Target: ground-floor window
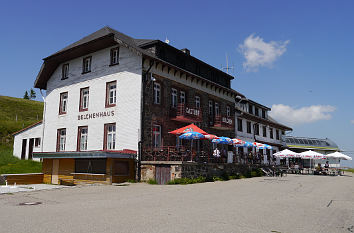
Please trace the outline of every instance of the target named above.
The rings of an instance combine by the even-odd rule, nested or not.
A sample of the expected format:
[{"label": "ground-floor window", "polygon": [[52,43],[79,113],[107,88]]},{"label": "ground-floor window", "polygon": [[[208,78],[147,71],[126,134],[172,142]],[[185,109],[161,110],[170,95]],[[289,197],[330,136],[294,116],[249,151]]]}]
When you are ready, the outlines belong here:
[{"label": "ground-floor window", "polygon": [[106,159],[75,159],[75,173],[81,173],[100,174],[106,174]]}]

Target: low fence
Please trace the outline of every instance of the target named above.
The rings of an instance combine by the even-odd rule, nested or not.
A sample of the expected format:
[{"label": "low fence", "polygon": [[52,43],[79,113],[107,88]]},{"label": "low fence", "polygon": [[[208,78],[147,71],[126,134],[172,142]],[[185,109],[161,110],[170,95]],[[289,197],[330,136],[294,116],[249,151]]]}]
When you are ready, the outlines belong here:
[{"label": "low fence", "polygon": [[10,185],[17,184],[21,185],[26,184],[36,184],[43,183],[43,173],[29,173],[27,174],[4,174],[0,175],[0,184],[2,183],[4,184],[7,180],[7,184]]}]

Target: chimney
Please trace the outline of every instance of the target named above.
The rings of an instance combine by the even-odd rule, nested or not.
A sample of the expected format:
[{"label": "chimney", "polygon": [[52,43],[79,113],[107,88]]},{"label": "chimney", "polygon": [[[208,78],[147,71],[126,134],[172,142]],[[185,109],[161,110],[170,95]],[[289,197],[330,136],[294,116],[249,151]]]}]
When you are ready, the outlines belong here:
[{"label": "chimney", "polygon": [[190,50],[186,48],[182,49],[181,50],[181,51],[188,55],[190,55]]}]

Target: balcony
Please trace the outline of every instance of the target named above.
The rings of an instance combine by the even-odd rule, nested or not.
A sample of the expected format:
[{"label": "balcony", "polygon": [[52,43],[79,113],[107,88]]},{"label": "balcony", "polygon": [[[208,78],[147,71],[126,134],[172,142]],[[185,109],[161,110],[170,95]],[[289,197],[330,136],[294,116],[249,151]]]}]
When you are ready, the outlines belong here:
[{"label": "balcony", "polygon": [[199,107],[199,109],[195,108],[189,108],[191,107],[184,105],[186,104],[178,104],[176,109],[171,109],[171,120],[172,120],[189,123],[198,122],[202,122],[202,111]]},{"label": "balcony", "polygon": [[230,117],[229,117],[218,115],[219,116],[215,116],[215,118],[213,128],[223,130],[229,130],[234,128],[234,122],[232,118]]}]

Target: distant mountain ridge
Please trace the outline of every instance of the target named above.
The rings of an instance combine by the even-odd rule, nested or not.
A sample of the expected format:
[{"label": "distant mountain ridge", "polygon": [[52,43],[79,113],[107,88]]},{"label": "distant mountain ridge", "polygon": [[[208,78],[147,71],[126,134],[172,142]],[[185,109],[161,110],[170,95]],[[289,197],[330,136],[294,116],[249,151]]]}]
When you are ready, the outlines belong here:
[{"label": "distant mountain ridge", "polygon": [[13,139],[12,134],[32,124],[42,120],[43,114],[43,102],[12,97],[4,96],[0,96],[0,145],[12,146]]}]

